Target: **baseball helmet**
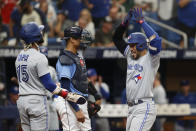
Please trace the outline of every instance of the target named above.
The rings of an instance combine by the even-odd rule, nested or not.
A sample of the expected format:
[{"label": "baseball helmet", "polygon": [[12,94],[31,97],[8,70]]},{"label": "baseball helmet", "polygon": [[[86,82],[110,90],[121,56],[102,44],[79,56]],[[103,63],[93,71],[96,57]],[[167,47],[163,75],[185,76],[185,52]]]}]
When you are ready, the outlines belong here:
[{"label": "baseball helmet", "polygon": [[136,47],[136,49],[139,51],[143,51],[141,50],[147,49],[148,45],[147,44],[147,39],[143,33],[137,32],[135,33],[131,33],[128,37],[126,41],[127,44],[137,44]]},{"label": "baseball helmet", "polygon": [[98,75],[97,74],[96,70],[93,68],[91,68],[87,70],[87,77],[90,77]]},{"label": "baseball helmet", "polygon": [[77,39],[81,39],[82,32],[82,28],[78,26],[73,26],[66,28],[64,31],[64,38],[63,39],[67,40],[68,39],[72,37],[72,38]]},{"label": "baseball helmet", "polygon": [[25,41],[26,44],[29,44],[34,42],[38,42],[43,40],[43,37],[41,32],[44,28],[44,26],[42,25],[38,26],[35,22],[30,22],[26,24],[25,24],[20,31],[20,35],[21,39]]},{"label": "baseball helmet", "polygon": [[42,47],[39,47],[41,53],[45,55],[47,58],[48,56],[48,48],[44,46],[40,46]]}]

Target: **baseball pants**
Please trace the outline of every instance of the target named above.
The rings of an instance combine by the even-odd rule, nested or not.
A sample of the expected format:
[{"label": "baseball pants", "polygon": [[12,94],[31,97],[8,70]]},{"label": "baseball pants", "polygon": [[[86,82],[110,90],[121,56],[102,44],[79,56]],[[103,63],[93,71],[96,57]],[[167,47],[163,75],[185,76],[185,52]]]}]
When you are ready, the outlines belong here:
[{"label": "baseball pants", "polygon": [[17,106],[19,111],[21,122],[21,126],[23,131],[48,131],[48,126],[49,120],[48,109],[47,98],[46,96],[36,95],[28,95],[24,96],[19,96],[19,98],[17,101]]},{"label": "baseball pants", "polygon": [[87,109],[87,101],[85,104],[81,105],[79,105],[79,107],[82,111],[85,117],[85,121],[84,123],[78,122],[76,116],[75,117],[75,112],[74,110],[66,100],[61,97],[56,97],[58,98],[54,98],[55,106],[57,110],[58,114],[59,112],[60,117],[63,127],[63,131],[91,131],[91,121],[90,121]]},{"label": "baseball pants", "polygon": [[140,104],[136,105],[130,107],[129,105],[128,110],[128,114],[126,127],[126,131],[149,131],[151,128],[156,118],[157,111],[155,105],[153,101],[148,101],[147,103],[147,101]]}]

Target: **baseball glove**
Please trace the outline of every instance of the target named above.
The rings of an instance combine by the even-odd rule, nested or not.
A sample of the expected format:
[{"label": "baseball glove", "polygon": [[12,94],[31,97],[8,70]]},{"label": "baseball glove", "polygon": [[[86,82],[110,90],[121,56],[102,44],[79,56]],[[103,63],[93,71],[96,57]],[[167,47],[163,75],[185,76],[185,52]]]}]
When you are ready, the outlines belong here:
[{"label": "baseball glove", "polygon": [[96,116],[98,111],[100,111],[101,107],[101,106],[89,101],[88,102],[88,109],[89,117]]}]

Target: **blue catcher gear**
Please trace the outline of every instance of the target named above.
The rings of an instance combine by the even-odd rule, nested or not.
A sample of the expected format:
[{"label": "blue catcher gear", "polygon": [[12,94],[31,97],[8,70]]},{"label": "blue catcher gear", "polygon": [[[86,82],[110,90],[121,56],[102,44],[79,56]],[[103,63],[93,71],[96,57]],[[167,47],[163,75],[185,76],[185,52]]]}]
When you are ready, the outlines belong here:
[{"label": "blue catcher gear", "polygon": [[30,22],[26,24],[25,24],[20,31],[20,35],[21,39],[25,41],[25,45],[26,43],[27,45],[35,42],[39,42],[42,41],[43,43],[43,37],[41,32],[44,28],[44,26],[42,25],[38,26],[35,22]]},{"label": "blue catcher gear", "polygon": [[48,48],[44,46],[40,46],[42,47],[39,47],[41,53],[45,55],[47,58],[48,56]]},{"label": "blue catcher gear", "polygon": [[137,50],[140,51],[141,51],[148,48],[147,42],[148,44],[147,39],[143,33],[137,32],[135,33],[131,33],[128,37],[126,41],[127,44],[137,44],[136,47]]},{"label": "blue catcher gear", "polygon": [[73,26],[66,28],[64,31],[64,38],[63,39],[67,40],[68,39],[72,37],[72,38],[77,39],[81,39],[82,32],[82,28],[78,26]]}]

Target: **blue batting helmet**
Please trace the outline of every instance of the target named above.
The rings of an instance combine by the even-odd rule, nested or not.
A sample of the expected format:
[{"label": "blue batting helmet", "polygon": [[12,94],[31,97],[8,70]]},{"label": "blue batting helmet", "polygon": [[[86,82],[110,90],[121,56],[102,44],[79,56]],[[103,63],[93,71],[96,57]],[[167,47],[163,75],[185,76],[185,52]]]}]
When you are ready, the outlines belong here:
[{"label": "blue batting helmet", "polygon": [[147,49],[148,45],[147,44],[147,39],[143,33],[137,32],[136,33],[132,33],[129,35],[127,41],[126,39],[127,44],[137,44],[136,47],[136,49],[139,51],[143,51],[141,50]]},{"label": "blue batting helmet", "polygon": [[48,56],[48,48],[44,46],[40,46],[42,47],[39,47],[41,53],[45,55],[47,58]]},{"label": "blue batting helmet", "polygon": [[82,33],[82,28],[78,26],[73,26],[66,28],[64,31],[64,38],[62,39],[66,39],[64,40],[71,38],[71,37],[75,39],[81,39]]},{"label": "blue batting helmet", "polygon": [[34,42],[38,42],[42,40],[43,40],[43,36],[42,36],[41,32],[44,28],[44,26],[42,25],[38,26],[35,22],[30,22],[26,24],[25,24],[20,31],[20,35],[21,39],[25,41],[26,44],[29,44]]}]

